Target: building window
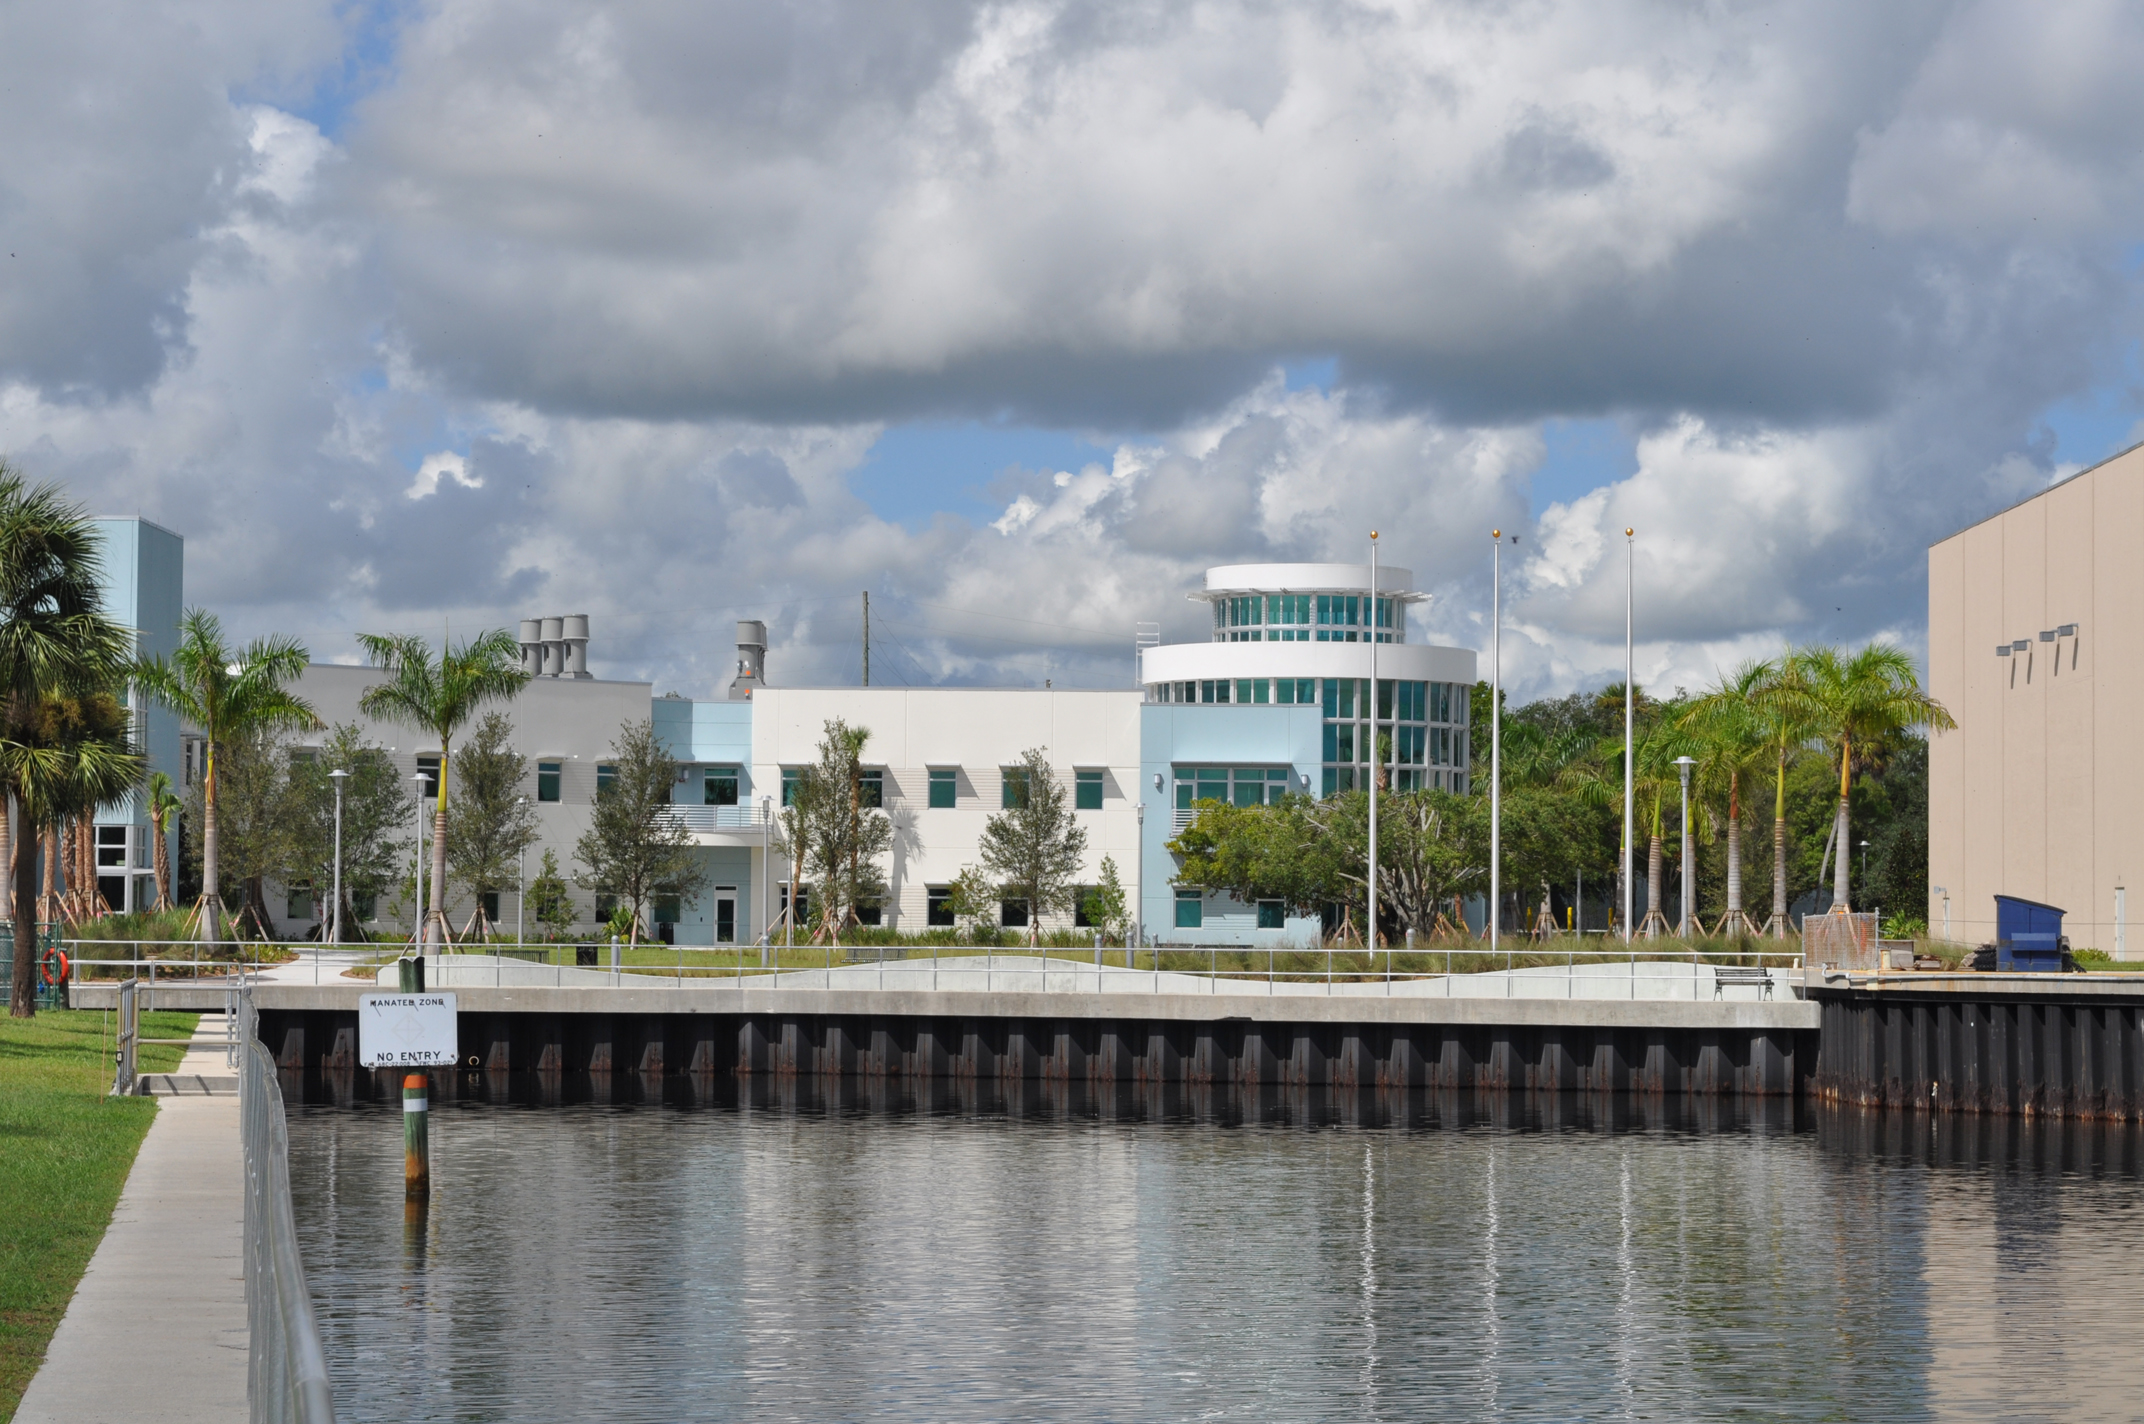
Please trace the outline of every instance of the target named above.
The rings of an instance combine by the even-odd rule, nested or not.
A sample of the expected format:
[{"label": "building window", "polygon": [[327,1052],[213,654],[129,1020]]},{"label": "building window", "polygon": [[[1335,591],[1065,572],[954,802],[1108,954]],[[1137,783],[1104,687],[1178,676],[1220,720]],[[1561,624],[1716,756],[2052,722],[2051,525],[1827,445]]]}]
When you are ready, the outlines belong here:
[{"label": "building window", "polygon": [[495,891],[486,891],[481,896],[481,905],[484,920],[494,927],[498,925],[500,918],[500,894]]},{"label": "building window", "polygon": [[884,805],[884,773],[882,769],[868,769],[860,772],[858,779],[859,802],[862,808],[882,809]]},{"label": "building window", "polygon": [[1028,901],[1024,898],[1007,898],[1000,901],[1000,926],[1006,928],[1026,928],[1029,923]]},{"label": "building window", "polygon": [[926,924],[930,927],[953,927],[957,922],[953,911],[951,887],[946,886],[931,886],[926,889],[927,903]]},{"label": "building window", "polygon": [[795,804],[803,768],[795,767],[784,767],[781,771],[782,780],[781,805],[786,808]]},{"label": "building window", "polygon": [[538,761],[537,786],[537,800],[542,803],[557,803],[561,800],[562,761]]},{"label": "building window", "polygon": [[423,778],[421,795],[429,800],[436,799],[439,790],[440,758],[437,754],[421,754],[416,759],[417,774]]},{"label": "building window", "polygon": [[1084,885],[1074,885],[1073,890],[1074,918],[1074,928],[1094,928],[1094,922],[1088,912],[1088,900],[1092,887]]},{"label": "building window", "polygon": [[1262,900],[1257,902],[1257,926],[1261,929],[1285,929],[1285,903],[1279,900]]},{"label": "building window", "polygon": [[600,924],[608,921],[617,908],[619,898],[613,893],[598,892],[594,898],[594,912],[596,921]]},{"label": "building window", "polygon": [[854,907],[859,925],[877,927],[882,924],[883,912],[881,901],[874,900],[859,900]]},{"label": "building window", "polygon": [[1026,768],[1002,768],[1001,806],[1008,809],[1025,807],[1028,803],[1029,791]]},{"label": "building window", "polygon": [[314,913],[314,895],[310,885],[301,883],[286,887],[285,919],[311,919]]},{"label": "building window", "polygon": [[955,806],[957,797],[957,770],[952,768],[931,768],[929,772],[928,801],[929,808],[948,809]]},{"label": "building window", "polygon": [[1103,772],[1098,769],[1080,769],[1075,771],[1075,808],[1081,810],[1101,810],[1103,805]]},{"label": "building window", "polygon": [[709,767],[704,770],[704,804],[711,806],[734,806],[738,804],[740,784],[739,767]]},{"label": "building window", "polygon": [[357,890],[350,893],[349,897],[351,910],[356,920],[361,923],[374,920],[376,916],[377,898],[375,892],[368,890]]},{"label": "building window", "polygon": [[123,825],[101,825],[96,827],[96,864],[100,867],[125,867],[127,863],[127,840],[128,828]]},{"label": "building window", "polygon": [[615,764],[607,763],[598,763],[596,767],[596,795],[600,797],[610,791],[616,779],[617,771]]},{"label": "building window", "polygon": [[1176,893],[1174,923],[1177,928],[1203,928],[1203,891],[1196,889],[1178,889]]},{"label": "building window", "polygon": [[674,896],[656,897],[652,903],[652,920],[659,924],[677,924],[682,918],[680,897]]},{"label": "building window", "polygon": [[[809,884],[797,887],[795,923],[801,929],[809,924],[811,911],[811,893]],[[780,903],[780,913],[786,915],[790,904],[789,886],[785,883],[777,887]]]}]

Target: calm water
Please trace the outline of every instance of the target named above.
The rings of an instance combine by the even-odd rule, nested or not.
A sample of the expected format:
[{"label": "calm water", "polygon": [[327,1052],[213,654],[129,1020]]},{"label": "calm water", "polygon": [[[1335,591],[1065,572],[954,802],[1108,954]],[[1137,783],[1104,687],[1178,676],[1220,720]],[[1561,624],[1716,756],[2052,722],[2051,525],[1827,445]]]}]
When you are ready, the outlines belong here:
[{"label": "calm water", "polygon": [[404,1221],[398,1113],[383,1102],[290,1108],[296,1209],[343,1420],[1656,1419],[2116,1419],[2144,1417],[2144,1366],[2131,1362],[2144,1315],[2144,1147],[2133,1129],[1733,1111],[1577,1099],[1422,1095],[1331,1106],[1322,1095],[1145,1099],[1034,1089],[1020,1102],[948,1091],[937,1101],[817,1101],[810,1086],[739,1103],[724,1084],[709,1101],[673,1084],[668,1104],[440,1103],[434,1113],[435,1198],[420,1225]]}]

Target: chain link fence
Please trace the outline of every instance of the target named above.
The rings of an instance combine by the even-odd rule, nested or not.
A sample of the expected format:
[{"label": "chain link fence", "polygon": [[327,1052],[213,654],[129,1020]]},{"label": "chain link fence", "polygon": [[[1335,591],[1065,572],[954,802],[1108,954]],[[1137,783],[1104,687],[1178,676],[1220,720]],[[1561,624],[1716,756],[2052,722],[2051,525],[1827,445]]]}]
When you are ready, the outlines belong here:
[{"label": "chain link fence", "polygon": [[334,1415],[323,1351],[299,1255],[289,1186],[287,1127],[274,1062],[257,1038],[250,992],[238,995],[240,1098],[245,1185],[244,1266],[250,1345],[248,1392],[252,1424],[332,1424]]},{"label": "chain link fence", "polygon": [[1811,969],[1837,969],[1857,971],[1874,971],[1883,967],[1879,962],[1883,949],[1878,937],[1877,916],[1873,913],[1827,913],[1806,915],[1802,921],[1804,965]]}]

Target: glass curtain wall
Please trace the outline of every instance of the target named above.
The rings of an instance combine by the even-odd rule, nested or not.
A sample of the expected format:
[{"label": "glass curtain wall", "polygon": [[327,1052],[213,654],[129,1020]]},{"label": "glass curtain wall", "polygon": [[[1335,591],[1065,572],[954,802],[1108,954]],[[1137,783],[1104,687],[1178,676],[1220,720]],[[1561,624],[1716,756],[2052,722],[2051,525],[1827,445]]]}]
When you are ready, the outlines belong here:
[{"label": "glass curtain wall", "polygon": [[1323,743],[1323,795],[1369,788],[1372,760],[1383,760],[1391,768],[1388,786],[1401,791],[1428,788],[1456,791],[1467,790],[1467,689],[1463,684],[1381,679],[1377,683],[1377,733],[1384,744],[1380,755],[1371,746],[1369,679],[1322,679]]},{"label": "glass curtain wall", "polygon": [[[1215,641],[1241,642],[1248,641],[1369,641],[1372,612],[1367,594],[1237,594],[1214,600]],[[1405,603],[1396,599],[1376,599],[1376,641],[1387,643],[1405,641]]]}]

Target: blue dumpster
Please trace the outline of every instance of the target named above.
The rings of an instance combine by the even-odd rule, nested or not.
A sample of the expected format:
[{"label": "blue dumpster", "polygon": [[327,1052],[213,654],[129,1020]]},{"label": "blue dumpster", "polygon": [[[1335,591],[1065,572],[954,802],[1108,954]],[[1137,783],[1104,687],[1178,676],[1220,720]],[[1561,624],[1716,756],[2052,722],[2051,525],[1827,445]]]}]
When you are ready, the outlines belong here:
[{"label": "blue dumpster", "polygon": [[2004,895],[1996,895],[1997,936],[1997,968],[2002,971],[2033,971],[2062,972],[2065,943],[2062,934],[2063,910],[2046,904]]}]

